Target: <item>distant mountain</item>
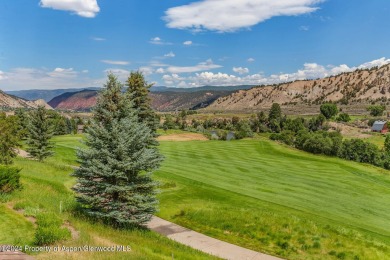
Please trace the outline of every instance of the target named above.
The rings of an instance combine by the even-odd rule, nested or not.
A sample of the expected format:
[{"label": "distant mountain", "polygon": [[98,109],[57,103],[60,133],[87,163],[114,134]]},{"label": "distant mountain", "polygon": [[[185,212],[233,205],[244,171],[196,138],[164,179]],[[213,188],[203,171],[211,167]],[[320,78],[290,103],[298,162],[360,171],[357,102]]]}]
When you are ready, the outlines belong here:
[{"label": "distant mountain", "polygon": [[67,92],[60,95],[54,98],[47,103],[55,109],[65,110],[69,110],[84,111],[89,110],[96,104],[97,96],[97,90],[81,90],[83,91],[71,92]]},{"label": "distant mountain", "polygon": [[87,88],[67,89],[58,89],[50,90],[34,89],[30,90],[10,91],[6,91],[6,93],[12,95],[25,99],[30,100],[44,99],[47,103],[55,97],[67,92],[77,92],[85,89],[88,90],[97,90],[100,88],[93,87],[89,87],[91,88]]},{"label": "distant mountain", "polygon": [[[204,90],[193,92],[173,92],[169,91],[157,92],[150,92],[150,96],[153,109],[160,111],[172,111],[186,109],[205,107],[218,98],[222,96],[229,95],[233,91],[221,90],[223,91]],[[91,90],[85,90],[77,92],[72,92],[64,93],[52,99],[49,103],[53,108],[64,110],[86,111],[91,109],[96,103],[97,91]]]},{"label": "distant mountain", "polygon": [[8,109],[25,108],[36,108],[39,106],[44,106],[48,109],[52,109],[44,100],[40,99],[33,101],[26,100],[12,95],[7,94],[4,92],[0,90],[0,108],[8,110]]},{"label": "distant mountain", "polygon": [[219,98],[206,108],[206,110],[241,111],[256,111],[262,109],[271,107],[272,103],[278,103],[285,107],[294,107],[309,108],[327,102],[332,102],[344,105],[348,105],[348,110],[352,106],[364,106],[376,102],[384,104],[388,104],[390,100],[390,63],[381,67],[376,67],[369,69],[362,69],[321,79],[309,80],[301,80],[275,85],[261,86],[246,90],[241,90],[224,97]]}]

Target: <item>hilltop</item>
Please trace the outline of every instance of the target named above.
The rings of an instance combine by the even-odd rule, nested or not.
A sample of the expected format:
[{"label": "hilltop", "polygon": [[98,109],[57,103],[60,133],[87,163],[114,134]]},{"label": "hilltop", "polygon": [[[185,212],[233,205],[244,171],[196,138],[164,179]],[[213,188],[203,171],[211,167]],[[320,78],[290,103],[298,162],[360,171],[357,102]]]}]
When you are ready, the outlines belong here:
[{"label": "hilltop", "polygon": [[317,106],[325,102],[334,102],[343,105],[347,105],[350,109],[355,107],[377,102],[386,104],[390,98],[390,63],[381,67],[376,67],[364,70],[358,70],[321,79],[309,80],[302,80],[274,85],[260,86],[247,90],[240,90],[227,96],[219,98],[205,109],[208,110],[237,111],[255,111],[271,107],[272,103],[278,103],[287,108],[295,107],[307,109],[313,106]]},{"label": "hilltop", "polygon": [[7,94],[0,90],[0,108],[3,109],[27,108],[36,108],[39,106],[43,106],[47,108],[48,109],[52,109],[44,100],[40,99],[33,101],[26,100],[12,95]]}]

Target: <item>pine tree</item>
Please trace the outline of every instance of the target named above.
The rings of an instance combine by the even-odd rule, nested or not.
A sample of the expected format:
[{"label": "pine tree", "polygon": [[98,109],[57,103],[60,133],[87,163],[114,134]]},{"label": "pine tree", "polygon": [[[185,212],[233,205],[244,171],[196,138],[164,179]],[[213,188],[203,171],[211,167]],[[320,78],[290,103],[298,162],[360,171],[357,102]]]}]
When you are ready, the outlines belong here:
[{"label": "pine tree", "polygon": [[37,110],[31,112],[29,120],[28,131],[28,136],[27,143],[29,146],[27,150],[31,157],[35,158],[39,161],[43,161],[46,158],[53,155],[54,153],[52,150],[53,146],[50,141],[50,140],[53,135],[53,128],[50,124],[47,111],[43,106],[39,106]]},{"label": "pine tree", "polygon": [[151,107],[151,101],[149,97],[150,88],[154,85],[152,84],[148,84],[145,79],[143,74],[138,71],[136,72],[131,72],[126,82],[127,90],[133,103],[133,108],[138,109],[138,115],[139,121],[147,124],[150,129],[154,132],[156,132],[159,123],[157,117],[155,113]]},{"label": "pine tree", "polygon": [[0,164],[9,165],[13,163],[13,158],[17,157],[16,149],[19,145],[19,136],[17,126],[17,118],[12,116],[6,117],[5,113],[0,113]]},{"label": "pine tree", "polygon": [[94,117],[86,132],[86,149],[80,149],[77,154],[81,165],[73,174],[77,179],[77,183],[73,188],[77,195],[77,199],[85,213],[90,216],[104,221],[116,227],[138,225],[148,222],[157,209],[156,188],[157,184],[151,177],[152,171],[158,168],[162,160],[162,156],[159,153],[153,131],[149,129],[145,123],[139,122],[138,112],[129,101],[129,92],[122,93],[122,86],[118,81],[116,77],[110,74],[104,89],[99,94],[97,104],[93,111]]}]

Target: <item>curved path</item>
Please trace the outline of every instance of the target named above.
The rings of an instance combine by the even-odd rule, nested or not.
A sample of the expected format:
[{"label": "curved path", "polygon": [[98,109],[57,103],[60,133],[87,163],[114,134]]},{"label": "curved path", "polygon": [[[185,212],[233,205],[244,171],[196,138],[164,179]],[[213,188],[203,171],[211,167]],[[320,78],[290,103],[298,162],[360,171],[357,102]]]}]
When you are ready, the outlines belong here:
[{"label": "curved path", "polygon": [[224,259],[235,260],[282,260],[279,258],[261,253],[218,240],[194,231],[175,224],[157,217],[153,217],[151,221],[147,225],[148,228],[169,238],[175,241],[201,251]]}]

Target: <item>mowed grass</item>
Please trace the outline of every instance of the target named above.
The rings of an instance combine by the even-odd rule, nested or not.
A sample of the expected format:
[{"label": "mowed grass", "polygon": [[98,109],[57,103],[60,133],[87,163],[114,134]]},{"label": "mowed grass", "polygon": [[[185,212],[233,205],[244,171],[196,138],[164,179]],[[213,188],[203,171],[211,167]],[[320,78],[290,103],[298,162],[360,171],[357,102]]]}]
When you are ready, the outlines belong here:
[{"label": "mowed grass", "polygon": [[226,142],[217,141],[161,142],[161,151],[166,157],[163,167],[156,174],[165,184],[160,195],[161,207],[160,216],[196,230],[245,247],[293,259],[390,259],[390,229],[390,177],[388,171],[373,167],[339,159],[308,154],[264,139]]},{"label": "mowed grass", "polygon": [[[390,179],[388,171],[370,166],[328,157],[311,155],[270,141],[262,137],[256,139],[226,142],[217,141],[161,142],[160,149],[166,158],[161,169],[154,176],[161,181],[160,206],[159,216],[211,236],[245,247],[290,259],[390,259],[390,229]],[[40,208],[59,212],[59,201],[62,201],[63,212],[61,216],[71,222],[80,232],[80,239],[66,242],[70,245],[76,245],[84,243],[122,243],[129,241],[135,248],[134,258],[146,255],[148,259],[158,258],[160,252],[156,252],[156,244],[161,244],[162,257],[168,257],[170,251],[181,252],[175,259],[186,259],[189,248],[177,248],[174,243],[165,246],[166,240],[151,232],[136,231],[118,231],[77,218],[71,214],[75,202],[69,189],[75,181],[67,175],[71,171],[67,165],[74,165],[76,157],[74,147],[81,146],[80,142],[81,136],[61,136],[53,139],[56,143],[56,156],[43,165],[29,160],[19,159],[18,164],[29,171],[23,170],[24,183],[29,186],[15,196],[14,201],[27,204],[32,208]],[[73,256],[88,259],[91,255],[81,254],[73,254]],[[50,255],[44,254],[38,257],[50,259]],[[101,259],[105,256],[97,254],[92,256]],[[56,167],[55,161],[62,162]],[[118,256],[110,255],[113,259]]]},{"label": "mowed grass", "polygon": [[59,216],[75,230],[72,239],[56,243],[56,245],[71,247],[81,247],[86,245],[95,246],[130,246],[132,251],[126,252],[76,252],[42,253],[33,256],[37,259],[171,259],[214,259],[213,257],[177,243],[154,232],[145,229],[127,230],[114,229],[106,225],[89,220],[75,211],[76,203],[71,187],[76,181],[69,175],[73,171],[70,166],[75,164],[75,147],[82,146],[80,136],[63,136],[52,138],[56,144],[55,151],[55,156],[42,163],[36,161],[20,158],[16,159],[15,166],[22,168],[21,179],[23,186],[22,190],[14,192],[10,198],[4,198],[0,204],[0,244],[23,245],[32,245],[34,240],[35,225],[26,218],[33,217],[40,212],[53,212]]}]

